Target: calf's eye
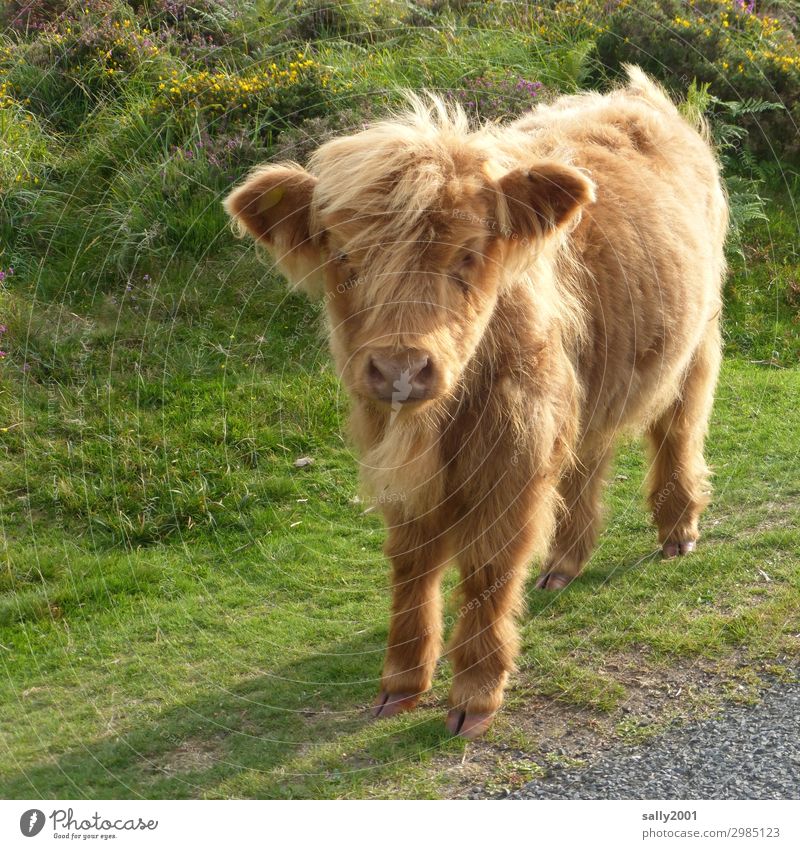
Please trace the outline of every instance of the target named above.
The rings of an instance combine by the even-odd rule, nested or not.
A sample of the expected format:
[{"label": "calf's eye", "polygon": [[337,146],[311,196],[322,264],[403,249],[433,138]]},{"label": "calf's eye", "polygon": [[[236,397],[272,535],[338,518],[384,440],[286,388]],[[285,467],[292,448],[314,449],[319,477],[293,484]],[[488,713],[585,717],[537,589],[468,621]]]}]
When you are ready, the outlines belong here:
[{"label": "calf's eye", "polygon": [[471,289],[470,284],[459,274],[458,273],[450,275],[450,279],[458,286],[462,293],[466,296],[468,295]]}]

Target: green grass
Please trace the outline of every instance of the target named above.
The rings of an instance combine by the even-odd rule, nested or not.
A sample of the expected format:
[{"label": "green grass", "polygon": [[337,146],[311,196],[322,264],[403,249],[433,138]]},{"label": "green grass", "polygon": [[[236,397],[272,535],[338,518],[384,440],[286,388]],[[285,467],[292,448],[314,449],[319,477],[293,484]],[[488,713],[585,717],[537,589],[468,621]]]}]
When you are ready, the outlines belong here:
[{"label": "green grass", "polygon": [[[458,89],[470,78],[542,80],[553,91],[601,80],[587,20],[549,18],[545,32],[510,4],[448,4],[397,20],[393,4],[350,3],[334,18],[308,16],[300,29],[265,2],[243,4],[243,15],[213,23],[222,36],[216,66],[236,75],[304,48],[315,60],[317,90],[303,83],[220,113],[153,108],[161,73],[185,80],[206,59],[166,39],[157,55],[124,66],[110,82],[91,61],[56,70],[37,35],[0,35],[0,78],[13,82],[13,104],[0,100],[0,190],[0,269],[16,268],[0,287],[0,576],[0,795],[8,797],[436,797],[480,784],[491,791],[540,776],[553,762],[572,762],[569,739],[643,740],[675,720],[711,709],[717,696],[752,699],[761,674],[790,675],[800,647],[800,487],[797,452],[800,336],[795,172],[760,161],[767,218],[745,222],[740,253],[733,252],[725,302],[726,355],[708,448],[716,489],[697,556],[662,564],[643,501],[644,454],[634,438],[623,441],[607,491],[608,525],[585,576],[560,595],[529,592],[520,667],[490,741],[470,746],[446,738],[443,725],[449,670],[443,662],[433,691],[416,714],[375,725],[364,710],[376,692],[387,631],[389,596],[381,520],[357,501],[356,463],[342,431],[348,405],[329,362],[315,307],[292,295],[228,232],[219,202],[234,178],[293,136],[336,130],[395,99],[400,86]],[[74,62],[76,46],[59,42],[59,62]]]},{"label": "green grass", "polygon": [[[356,464],[341,434],[345,403],[331,372],[312,306],[291,296],[248,258],[239,270],[263,281],[248,291],[226,283],[199,308],[200,292],[213,292],[212,277],[201,281],[156,280],[79,315],[41,302],[25,313],[21,297],[10,333],[26,334],[33,367],[0,388],[4,412],[1,467],[3,556],[0,577],[0,656],[5,684],[0,697],[0,793],[6,796],[434,796],[451,792],[464,744],[446,739],[442,724],[449,669],[443,666],[432,695],[417,715],[374,725],[363,712],[378,684],[390,597],[379,520],[356,503]],[[530,694],[614,718],[630,699],[630,666],[651,669],[656,680],[669,669],[728,663],[742,651],[750,663],[796,658],[800,602],[796,398],[800,389],[800,370],[752,363],[731,355],[723,370],[709,448],[717,488],[698,555],[662,564],[642,501],[643,453],[634,439],[623,443],[608,490],[609,524],[583,579],[558,597],[529,592],[520,671],[493,740],[501,745],[531,721]],[[549,744],[533,732],[522,735],[532,752]],[[293,461],[304,454],[315,458],[311,467],[294,468]],[[531,766],[499,769],[523,780]]]}]

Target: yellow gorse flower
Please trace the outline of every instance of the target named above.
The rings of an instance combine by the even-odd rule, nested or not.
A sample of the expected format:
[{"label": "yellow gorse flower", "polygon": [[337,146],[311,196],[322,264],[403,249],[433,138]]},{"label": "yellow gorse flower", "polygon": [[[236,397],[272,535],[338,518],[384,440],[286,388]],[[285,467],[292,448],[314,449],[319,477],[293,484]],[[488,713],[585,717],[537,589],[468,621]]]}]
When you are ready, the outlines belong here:
[{"label": "yellow gorse flower", "polygon": [[[273,61],[265,69],[246,73],[237,73],[224,70],[216,71],[204,70],[182,76],[176,71],[172,72],[172,84],[168,91],[170,103],[174,105],[177,101],[214,109],[248,109],[252,102],[268,100],[278,90],[288,88],[306,79],[309,72],[318,70],[319,66],[315,61],[299,55],[285,67],[280,67]],[[158,88],[163,91],[165,87],[163,83]]]}]

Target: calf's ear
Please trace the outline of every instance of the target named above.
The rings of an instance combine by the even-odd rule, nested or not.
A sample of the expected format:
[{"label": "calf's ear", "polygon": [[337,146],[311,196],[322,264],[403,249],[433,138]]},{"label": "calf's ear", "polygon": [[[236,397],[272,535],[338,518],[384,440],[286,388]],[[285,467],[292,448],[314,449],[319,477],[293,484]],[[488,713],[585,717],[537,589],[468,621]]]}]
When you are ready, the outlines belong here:
[{"label": "calf's ear", "polygon": [[531,240],[545,237],[573,223],[583,207],[595,200],[595,186],[587,176],[576,168],[556,162],[544,160],[506,173],[498,182],[500,196],[499,201],[504,207],[508,237],[514,240]]},{"label": "calf's ear", "polygon": [[310,216],[311,204],[316,178],[298,165],[270,165],[257,167],[242,185],[233,190],[224,200],[224,208],[236,223],[240,236],[249,233],[258,242],[264,245],[292,287],[300,289],[313,296],[321,293],[324,282],[322,276],[322,256],[317,241],[313,236]]}]

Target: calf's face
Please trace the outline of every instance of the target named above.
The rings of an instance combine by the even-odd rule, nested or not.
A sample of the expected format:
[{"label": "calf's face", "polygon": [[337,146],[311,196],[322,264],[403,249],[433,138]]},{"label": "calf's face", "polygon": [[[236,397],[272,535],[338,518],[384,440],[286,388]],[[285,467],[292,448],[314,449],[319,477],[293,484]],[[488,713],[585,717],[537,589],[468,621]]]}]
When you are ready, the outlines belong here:
[{"label": "calf's face", "polygon": [[386,232],[370,236],[366,244],[359,231],[359,216],[341,222],[322,215],[325,240],[324,297],[331,329],[331,348],[343,381],[353,396],[394,407],[417,408],[453,392],[465,365],[473,355],[493,311],[502,274],[500,246],[487,227],[490,211],[486,193],[476,186],[463,196],[426,214],[424,223],[407,233],[393,227],[387,213]]},{"label": "calf's face", "polygon": [[369,131],[327,143],[312,159],[310,172],[292,164],[260,167],[224,201],[227,210],[242,228],[264,244],[292,285],[324,299],[329,318],[331,349],[340,375],[353,398],[412,412],[454,392],[489,323],[500,291],[512,272],[534,258],[542,243],[574,219],[583,204],[593,199],[593,184],[579,171],[557,162],[541,161],[500,173],[485,157],[461,147],[395,145],[383,150]]}]

